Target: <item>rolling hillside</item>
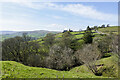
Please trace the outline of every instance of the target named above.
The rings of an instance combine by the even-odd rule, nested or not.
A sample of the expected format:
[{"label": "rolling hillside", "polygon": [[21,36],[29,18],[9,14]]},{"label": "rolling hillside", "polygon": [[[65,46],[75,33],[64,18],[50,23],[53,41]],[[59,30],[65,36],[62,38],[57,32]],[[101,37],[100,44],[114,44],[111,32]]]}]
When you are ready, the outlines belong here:
[{"label": "rolling hillside", "polygon": [[[97,67],[98,66],[98,72],[100,74],[102,74],[102,76],[97,76],[92,73],[86,66],[86,64],[76,67],[75,67],[68,71],[59,71],[51,69],[36,67],[32,67],[26,66],[20,63],[13,61],[0,61],[0,67],[2,64],[2,78],[103,78],[114,77],[118,77],[118,56],[115,54],[106,53],[106,55],[111,55],[109,56],[108,56],[99,60],[98,59],[95,63]],[[82,40],[84,33],[84,31],[80,32],[71,32],[75,37],[76,40],[80,43],[84,42],[83,41],[83,38]],[[108,31],[108,30],[114,32],[112,31],[117,32],[117,27],[109,27],[105,28],[102,28],[98,29],[98,31],[104,33]],[[106,35],[104,34],[105,35],[96,32],[93,30],[92,29],[93,34],[93,38],[98,37]],[[63,33],[59,33],[55,35],[56,40],[57,39],[61,38]],[[36,41],[40,43],[41,44],[45,43],[44,42],[41,37],[40,39],[34,40],[32,41]],[[100,65],[102,64],[104,66],[99,66]]]},{"label": "rolling hillside", "polygon": [[[100,72],[103,73],[103,76],[95,76],[85,65],[79,66],[74,68],[69,71],[60,71],[49,69],[44,68],[32,67],[26,66],[20,63],[12,61],[1,61],[0,63],[2,63],[2,78],[64,78],[62,77],[67,78],[107,78],[105,77],[110,76],[117,77],[118,68],[117,63],[118,58],[115,55],[113,56],[99,60],[96,63],[96,65],[102,64],[106,64],[102,67],[98,69],[102,71]],[[112,71],[109,71],[109,67],[111,70]],[[114,70],[113,72],[112,70],[113,68]],[[110,67],[115,66],[112,68]]]},{"label": "rolling hillside", "polygon": [[[82,43],[83,41],[84,31],[79,31],[81,32],[69,32],[74,35],[74,39],[78,40],[77,41],[77,42]],[[60,39],[64,33],[58,33],[55,35],[55,39]],[[93,30],[92,31],[94,37],[92,38],[101,36],[101,34],[96,32]],[[39,38],[41,39],[34,40],[32,41],[36,41],[40,43],[41,44],[43,44],[44,43],[43,38]],[[103,36],[103,35],[102,34],[102,36]]]},{"label": "rolling hillside", "polygon": [[[112,26],[112,27],[98,28],[98,32],[94,30],[92,30],[92,32],[94,37],[92,38],[103,36],[106,34],[111,34],[109,33],[118,34],[118,26]],[[84,31],[79,31],[81,32],[71,32],[71,34],[75,35],[75,39],[79,40],[77,41],[79,42],[81,42],[79,43],[83,42],[82,37],[83,39]],[[55,35],[55,38],[58,39],[62,37],[63,33],[59,33]],[[41,43],[44,43],[44,40],[43,42],[41,37],[40,39],[34,40],[39,42]],[[104,34],[103,35],[103,33],[104,33]]]},{"label": "rolling hillside", "polygon": [[0,40],[5,40],[3,39],[11,38],[17,36],[22,36],[23,33],[28,33],[29,36],[37,38],[43,37],[48,33],[54,33],[55,34],[60,32],[54,31],[49,31],[41,30],[37,30],[35,31],[23,31],[19,32],[13,31],[1,31],[2,35],[0,35]]},{"label": "rolling hillside", "polygon": [[1,34],[11,34],[16,33],[16,31],[0,31]]},{"label": "rolling hillside", "polygon": [[100,28],[97,30],[103,33],[111,33],[118,34],[118,27],[120,26],[112,26],[112,27]]}]

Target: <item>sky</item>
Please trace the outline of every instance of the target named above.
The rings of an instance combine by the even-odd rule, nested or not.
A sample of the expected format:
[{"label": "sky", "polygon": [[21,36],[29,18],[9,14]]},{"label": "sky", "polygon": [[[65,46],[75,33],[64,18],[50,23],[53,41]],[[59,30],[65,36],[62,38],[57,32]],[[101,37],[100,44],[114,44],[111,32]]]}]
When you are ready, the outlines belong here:
[{"label": "sky", "polygon": [[118,3],[116,2],[21,2],[18,1],[14,2],[1,2],[0,5],[0,31],[26,31],[41,30],[58,31],[62,31],[65,29],[70,29],[75,30],[77,31],[82,29],[86,29],[87,26],[99,26],[103,24],[108,25],[106,24],[114,25],[118,25]]}]

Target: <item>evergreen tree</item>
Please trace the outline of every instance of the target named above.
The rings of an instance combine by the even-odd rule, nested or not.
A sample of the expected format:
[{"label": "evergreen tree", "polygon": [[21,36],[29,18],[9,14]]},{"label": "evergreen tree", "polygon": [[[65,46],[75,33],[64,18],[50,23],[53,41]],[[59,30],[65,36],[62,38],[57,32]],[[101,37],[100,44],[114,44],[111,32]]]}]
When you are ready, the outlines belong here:
[{"label": "evergreen tree", "polygon": [[101,28],[105,28],[105,27],[104,23],[101,27]]},{"label": "evergreen tree", "polygon": [[108,27],[110,27],[108,23],[107,26]]},{"label": "evergreen tree", "polygon": [[92,38],[92,32],[90,27],[88,26],[86,31],[85,32],[83,39],[86,44],[88,43],[92,43],[93,39]]},{"label": "evergreen tree", "polygon": [[88,26],[87,29],[88,31],[92,29]]}]

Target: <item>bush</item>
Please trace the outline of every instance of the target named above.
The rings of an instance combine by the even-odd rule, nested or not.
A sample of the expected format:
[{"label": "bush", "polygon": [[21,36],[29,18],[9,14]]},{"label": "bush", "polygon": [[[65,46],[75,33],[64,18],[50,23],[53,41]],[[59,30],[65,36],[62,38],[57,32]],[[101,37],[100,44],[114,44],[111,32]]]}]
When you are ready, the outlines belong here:
[{"label": "bush", "polygon": [[101,55],[101,54],[98,50],[96,46],[97,45],[91,44],[87,44],[86,46],[85,44],[83,48],[78,50],[75,54],[75,55],[77,59],[80,63],[87,63],[100,59]]},{"label": "bush", "polygon": [[65,32],[62,36],[61,41],[61,45],[60,43],[61,47],[63,47],[65,46],[71,48],[71,44],[74,39],[74,36],[68,31],[69,32]]},{"label": "bush", "polygon": [[76,58],[79,63],[77,64],[86,64],[87,67],[95,74],[97,71],[97,69],[95,65],[95,61],[101,58],[101,54],[98,50],[95,44],[88,44],[86,45],[81,49],[76,52],[75,55]]},{"label": "bush", "polygon": [[54,44],[55,40],[54,34],[50,33],[49,33],[44,37],[43,41],[44,40],[46,46],[50,47],[51,46]]},{"label": "bush", "polygon": [[50,48],[49,57],[47,58],[47,62],[46,62],[48,67],[53,69],[62,70],[69,70],[71,66],[72,67],[74,65],[74,61],[73,63],[74,59],[72,55],[73,53],[73,52],[70,48],[64,47],[66,48],[63,48],[57,45],[55,45]]},{"label": "bush", "polygon": [[118,35],[113,35],[112,37],[112,41],[111,46],[112,44],[112,49],[110,49],[114,52],[112,53],[117,53],[118,55],[118,44],[119,38],[118,37],[120,34],[117,36]]},{"label": "bush", "polygon": [[45,57],[41,56],[43,55],[37,54],[32,54],[28,56],[27,61],[27,65],[37,67],[45,67],[45,63],[46,65],[45,61]]},{"label": "bush", "polygon": [[106,52],[107,53],[118,53],[118,36],[111,34],[112,35],[108,35],[97,38],[94,39],[94,44],[95,42],[98,48],[102,54],[103,58]]},{"label": "bush", "polygon": [[20,50],[20,46],[23,41],[23,39],[24,38],[20,37],[16,36],[18,37],[12,38],[7,39],[2,42],[2,60],[7,60],[12,61],[10,60],[17,61],[21,61]]}]

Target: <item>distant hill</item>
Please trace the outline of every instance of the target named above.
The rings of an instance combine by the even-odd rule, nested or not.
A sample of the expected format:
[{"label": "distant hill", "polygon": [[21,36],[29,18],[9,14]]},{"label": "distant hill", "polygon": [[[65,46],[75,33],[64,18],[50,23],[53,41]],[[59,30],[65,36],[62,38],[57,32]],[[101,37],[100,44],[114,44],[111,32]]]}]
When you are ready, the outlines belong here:
[{"label": "distant hill", "polygon": [[3,39],[11,38],[17,36],[22,36],[23,33],[28,33],[29,36],[37,38],[44,37],[47,33],[51,33],[55,34],[60,32],[55,31],[51,31],[41,30],[37,30],[35,31],[19,31],[21,32],[13,31],[0,31],[0,33],[3,33],[1,34],[0,35],[0,41],[5,40]]},{"label": "distant hill", "polygon": [[16,33],[16,31],[0,31],[0,34],[11,34]]}]

